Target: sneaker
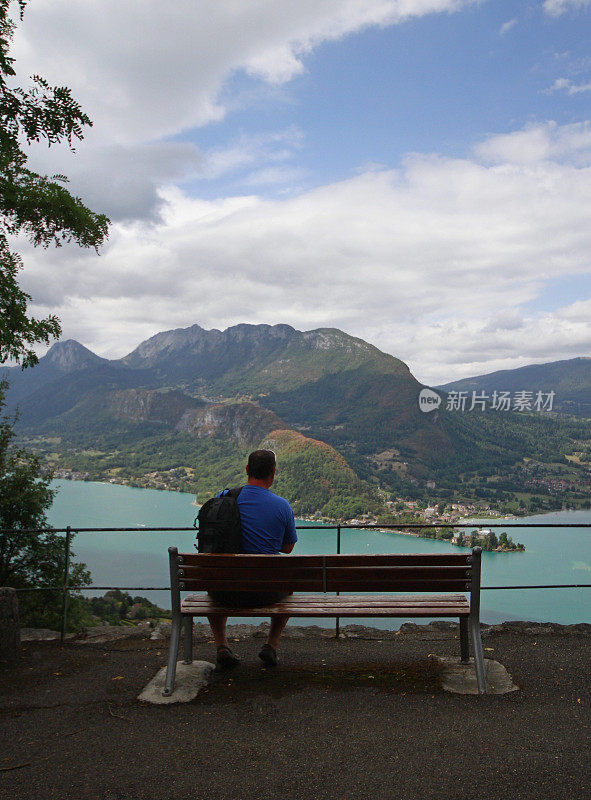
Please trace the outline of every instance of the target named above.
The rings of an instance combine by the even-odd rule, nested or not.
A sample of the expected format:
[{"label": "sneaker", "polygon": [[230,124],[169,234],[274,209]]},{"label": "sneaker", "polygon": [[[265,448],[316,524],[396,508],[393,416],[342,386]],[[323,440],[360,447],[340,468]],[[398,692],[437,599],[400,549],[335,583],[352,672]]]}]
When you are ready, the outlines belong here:
[{"label": "sneaker", "polygon": [[267,666],[278,666],[278,660],[276,651],[270,644],[266,643],[263,646],[258,655],[262,662]]},{"label": "sneaker", "polygon": [[240,661],[239,657],[226,646],[218,647],[216,659],[216,668],[219,670],[225,670],[230,669],[239,665]]}]

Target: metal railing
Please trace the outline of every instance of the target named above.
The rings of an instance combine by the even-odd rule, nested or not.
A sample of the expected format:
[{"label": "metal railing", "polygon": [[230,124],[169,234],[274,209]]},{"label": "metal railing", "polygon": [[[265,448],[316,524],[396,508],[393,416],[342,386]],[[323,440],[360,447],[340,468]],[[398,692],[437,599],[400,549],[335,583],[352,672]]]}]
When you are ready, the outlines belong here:
[{"label": "metal railing", "polygon": [[[65,535],[63,582],[61,586],[52,586],[17,588],[16,592],[53,591],[62,593],[62,602],[60,640],[65,641],[69,595],[71,591],[92,590],[108,591],[113,590],[140,591],[170,591],[170,586],[70,586],[69,581],[72,537],[80,533],[150,533],[197,532],[194,525],[189,527],[81,527],[17,529],[0,529],[0,534],[51,533]],[[462,523],[410,523],[388,524],[364,523],[328,525],[314,525],[296,526],[296,530],[336,530],[336,553],[341,554],[341,532],[345,530],[367,530],[388,531],[432,529],[430,530],[463,528],[488,529],[498,528],[509,529],[550,528],[554,529],[591,528],[591,523]],[[570,584],[504,585],[481,586],[481,591],[494,590],[556,589],[591,588],[589,583]],[[337,617],[336,624],[336,635],[338,636],[340,623]]]}]

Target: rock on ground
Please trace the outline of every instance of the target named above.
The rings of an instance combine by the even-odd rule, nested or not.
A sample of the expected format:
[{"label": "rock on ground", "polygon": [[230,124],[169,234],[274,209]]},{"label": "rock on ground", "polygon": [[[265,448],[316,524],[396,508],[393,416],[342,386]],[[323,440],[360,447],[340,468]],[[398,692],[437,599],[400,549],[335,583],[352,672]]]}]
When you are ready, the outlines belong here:
[{"label": "rock on ground", "polygon": [[[436,620],[425,624],[406,622],[396,629],[379,629],[357,624],[341,624],[339,634],[341,640],[352,639],[386,641],[404,637],[430,639],[447,639],[458,631],[459,626],[457,622],[446,620]],[[146,624],[113,626],[106,625],[90,627],[78,633],[67,634],[66,638],[75,640],[76,644],[99,644],[124,639],[147,639],[166,642],[170,639],[171,622],[160,621],[153,628]],[[483,638],[512,633],[532,637],[591,636],[591,624],[583,623],[567,625],[522,621],[514,621],[493,625],[480,624]],[[287,625],[281,639],[331,639],[335,637],[335,627]],[[228,637],[235,641],[252,638],[263,639],[268,635],[269,623],[265,621],[258,624],[234,624],[228,626]],[[60,637],[59,632],[42,629],[23,629],[21,631],[21,641],[49,641]],[[195,642],[211,640],[212,636],[208,623],[195,620],[193,627],[193,638]]]}]

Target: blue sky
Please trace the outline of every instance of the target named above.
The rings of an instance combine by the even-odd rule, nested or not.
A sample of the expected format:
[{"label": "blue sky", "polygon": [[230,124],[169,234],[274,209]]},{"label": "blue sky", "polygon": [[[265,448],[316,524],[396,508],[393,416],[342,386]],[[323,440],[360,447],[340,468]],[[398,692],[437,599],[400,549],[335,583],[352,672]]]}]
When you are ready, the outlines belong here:
[{"label": "blue sky", "polygon": [[[467,6],[461,12],[430,15],[385,28],[371,28],[335,42],[323,43],[303,59],[305,72],[282,87],[261,86],[261,81],[239,72],[223,87],[230,104],[245,104],[230,113],[223,121],[185,132],[178,137],[206,149],[229,145],[244,135],[266,135],[279,129],[300,131],[301,138],[290,162],[303,172],[295,188],[308,188],[344,179],[370,164],[397,167],[404,156],[411,151],[461,157],[470,152],[471,145],[493,133],[509,132],[530,123],[553,120],[562,125],[588,118],[591,101],[591,90],[570,95],[564,90],[549,91],[556,80],[566,77],[578,85],[591,82],[591,21],[589,13],[575,10],[552,19],[543,13],[539,3],[491,2]],[[239,179],[249,172],[246,168],[241,174],[194,182],[190,193],[214,198],[232,191],[245,193]],[[265,194],[290,190],[289,180],[283,185],[266,187]]]},{"label": "blue sky", "polygon": [[288,323],[298,328],[339,327],[405,360],[419,379],[433,383],[531,363],[590,354],[591,294],[591,2],[584,0],[529,2],[450,0],[213,0],[175,0],[163,8],[156,0],[104,0],[72,5],[65,0],[37,0],[28,7],[15,44],[16,65],[70,86],[95,124],[75,153],[34,148],[33,166],[70,175],[72,189],[114,221],[101,258],[69,248],[39,253],[22,243],[25,285],[35,299],[37,313],[59,313],[66,334],[105,356],[120,356],[158,330],[193,324],[221,328],[240,322]]}]

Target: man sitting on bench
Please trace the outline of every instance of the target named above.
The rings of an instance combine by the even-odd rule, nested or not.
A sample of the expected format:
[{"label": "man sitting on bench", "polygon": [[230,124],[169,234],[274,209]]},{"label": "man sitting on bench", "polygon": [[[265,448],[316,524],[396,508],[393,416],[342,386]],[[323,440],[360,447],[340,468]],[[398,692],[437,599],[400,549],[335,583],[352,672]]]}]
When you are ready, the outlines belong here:
[{"label": "man sitting on bench", "polygon": [[[287,500],[271,492],[270,488],[274,480],[276,468],[276,454],[270,450],[258,450],[250,453],[246,470],[248,481],[236,499],[240,515],[243,552],[268,554],[289,553],[293,550],[297,537],[293,512]],[[228,607],[261,607],[277,602],[287,595],[276,592],[211,591],[210,595],[214,601]],[[227,616],[209,616],[208,620],[217,646],[216,664],[219,669],[228,669],[239,664],[239,657],[229,649],[226,634]],[[268,638],[258,655],[266,666],[276,666],[278,662],[276,650],[280,636],[288,620],[289,616],[276,616],[271,618]]]}]

